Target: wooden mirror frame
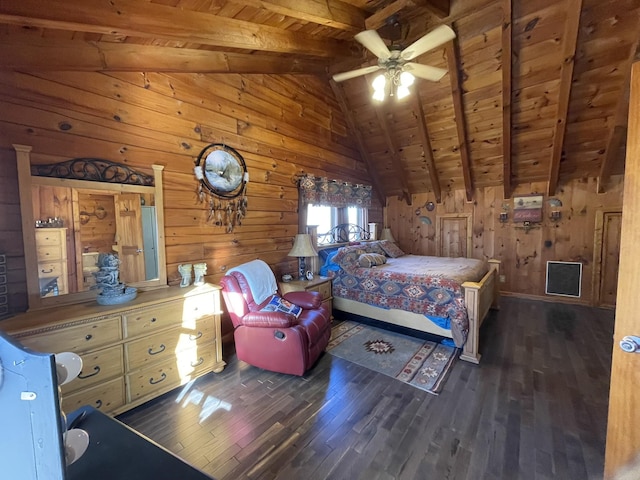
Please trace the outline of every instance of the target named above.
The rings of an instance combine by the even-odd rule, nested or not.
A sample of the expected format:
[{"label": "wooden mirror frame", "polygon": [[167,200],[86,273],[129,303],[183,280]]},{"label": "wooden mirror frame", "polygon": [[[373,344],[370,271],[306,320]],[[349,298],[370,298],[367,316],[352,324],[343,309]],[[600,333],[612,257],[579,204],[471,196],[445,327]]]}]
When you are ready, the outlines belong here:
[{"label": "wooden mirror frame", "polygon": [[[24,250],[29,311],[59,305],[65,305],[86,302],[95,299],[98,290],[91,290],[50,297],[41,297],[39,285],[34,212],[33,212],[32,181],[30,154],[32,147],[23,145],[13,144],[16,154]],[[164,167],[160,165],[152,165],[154,175],[154,186],[133,185],[48,177],[38,177],[38,184],[62,187],[101,190],[117,193],[138,193],[153,194],[156,207],[158,278],[129,284],[143,290],[158,287],[167,287],[167,279],[164,222],[164,209],[162,179],[162,171]]]}]

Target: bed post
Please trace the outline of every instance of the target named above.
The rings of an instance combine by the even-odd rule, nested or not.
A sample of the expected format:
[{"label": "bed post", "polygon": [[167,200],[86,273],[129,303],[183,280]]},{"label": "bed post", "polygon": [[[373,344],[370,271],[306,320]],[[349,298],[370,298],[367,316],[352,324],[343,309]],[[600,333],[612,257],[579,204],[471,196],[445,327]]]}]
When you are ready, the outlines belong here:
[{"label": "bed post", "polygon": [[466,282],[463,284],[465,296],[465,303],[467,307],[468,320],[469,324],[469,329],[466,342],[464,345],[462,353],[459,358],[472,363],[479,364],[481,356],[479,353],[479,330],[480,326],[478,298],[478,294],[479,290],[473,285],[479,285],[472,282]]},{"label": "bed post", "polygon": [[500,273],[500,267],[501,261],[496,259],[489,259],[488,261],[491,269],[495,270],[494,285],[494,290],[493,301],[491,305],[491,309],[499,310],[500,308],[499,302],[500,298],[500,289],[499,285]]},{"label": "bed post", "polygon": [[499,274],[500,260],[490,259],[488,262],[490,266],[489,272],[484,276],[480,282],[466,282],[462,284],[464,292],[469,324],[469,330],[465,344],[460,359],[473,363],[478,364],[481,356],[479,352],[479,332],[481,324],[487,315],[490,308],[498,309],[499,289]]}]

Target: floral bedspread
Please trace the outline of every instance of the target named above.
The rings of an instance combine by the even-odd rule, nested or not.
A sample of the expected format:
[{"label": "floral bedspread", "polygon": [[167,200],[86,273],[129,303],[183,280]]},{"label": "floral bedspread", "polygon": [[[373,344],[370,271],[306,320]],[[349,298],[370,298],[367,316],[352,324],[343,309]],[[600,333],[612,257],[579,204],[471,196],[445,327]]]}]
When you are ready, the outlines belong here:
[{"label": "floral bedspread", "polygon": [[342,268],[333,279],[333,295],[387,309],[398,309],[448,319],[454,343],[458,347],[463,347],[469,330],[467,311],[464,302],[464,294],[461,284],[465,281],[479,281],[489,269],[485,261],[463,258],[447,258],[407,255],[397,258],[388,258],[386,264],[371,268],[361,268],[358,262],[359,255],[365,252],[363,246],[343,247],[332,260]]}]

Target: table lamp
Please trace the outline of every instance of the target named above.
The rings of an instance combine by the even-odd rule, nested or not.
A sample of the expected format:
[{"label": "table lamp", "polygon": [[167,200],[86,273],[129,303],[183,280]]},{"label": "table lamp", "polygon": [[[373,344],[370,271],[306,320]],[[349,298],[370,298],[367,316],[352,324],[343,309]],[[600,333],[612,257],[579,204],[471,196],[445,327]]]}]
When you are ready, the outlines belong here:
[{"label": "table lamp", "polygon": [[386,240],[396,243],[395,239],[392,234],[391,229],[387,227],[384,227],[382,231],[380,238],[382,240]]},{"label": "table lamp", "polygon": [[287,256],[298,257],[299,261],[299,279],[305,279],[305,275],[306,265],[305,261],[306,257],[316,256],[317,253],[312,244],[310,234],[297,234],[294,239],[294,244]]}]

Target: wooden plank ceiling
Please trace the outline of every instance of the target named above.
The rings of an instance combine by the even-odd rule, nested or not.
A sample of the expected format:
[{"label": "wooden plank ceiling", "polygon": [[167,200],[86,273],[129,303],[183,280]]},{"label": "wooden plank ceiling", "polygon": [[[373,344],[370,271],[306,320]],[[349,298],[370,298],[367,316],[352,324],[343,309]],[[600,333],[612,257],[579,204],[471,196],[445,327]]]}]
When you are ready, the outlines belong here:
[{"label": "wooden plank ceiling", "polygon": [[[597,177],[600,192],[606,190],[609,176],[623,171],[630,64],[637,58],[640,29],[640,0],[234,0],[50,0],[44,9],[40,0],[3,0],[0,4],[0,68],[21,71],[64,70],[269,74],[298,73],[319,75],[330,83],[352,131],[355,148],[359,151],[381,196],[402,196],[410,203],[411,195],[432,191],[439,201],[443,191],[461,187],[470,201],[475,188],[503,184],[506,199],[518,184],[545,181],[551,196],[570,178]],[[455,40],[418,58],[417,62],[447,69],[449,73],[439,82],[417,81],[409,98],[378,105],[370,98],[372,76],[359,77],[336,84],[329,79],[331,74],[377,63],[352,37],[364,29],[377,29],[385,40],[406,46],[440,24],[450,25],[458,35]]]}]

